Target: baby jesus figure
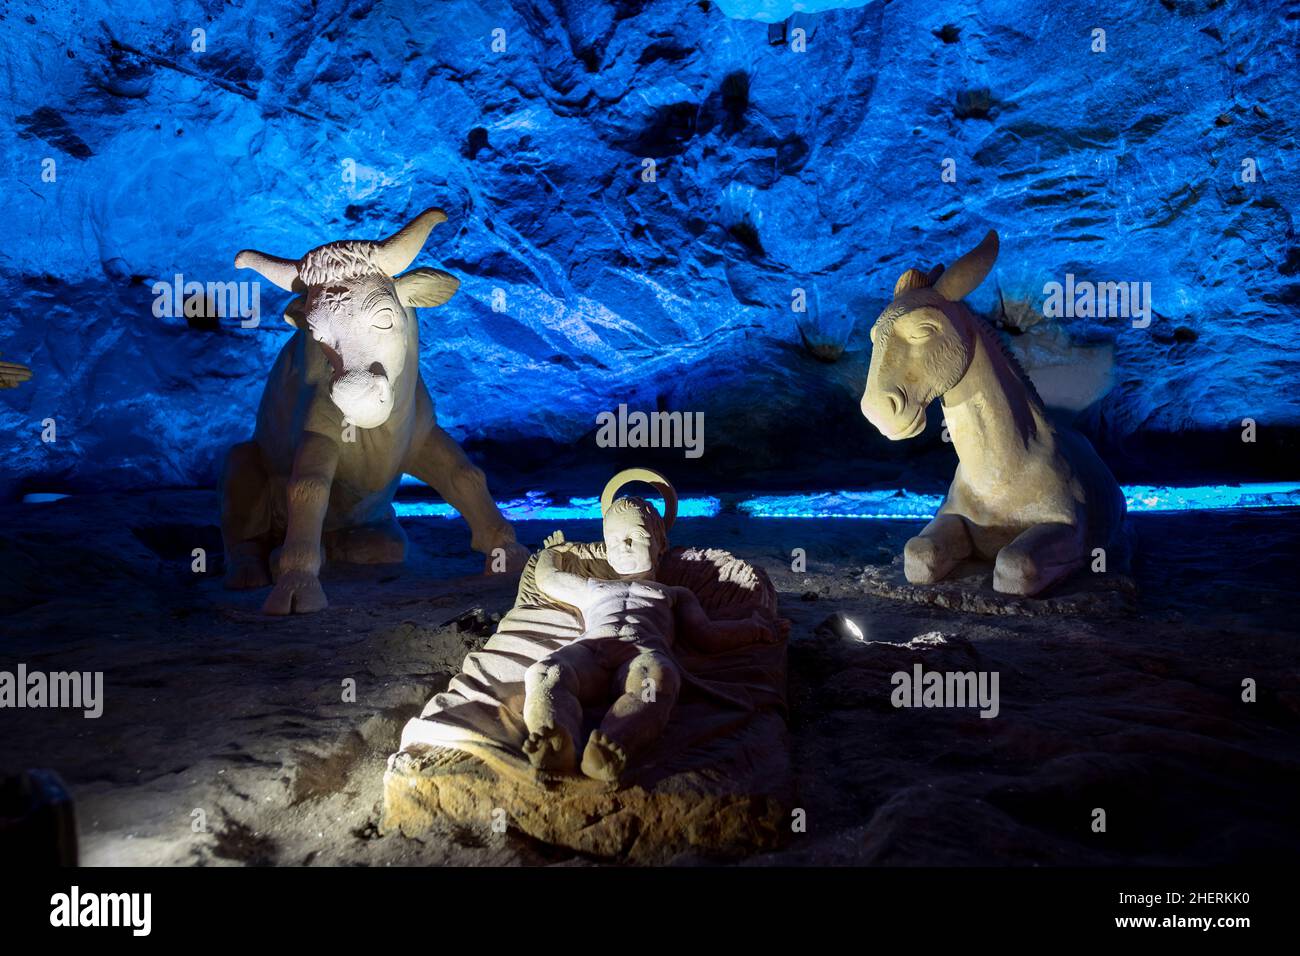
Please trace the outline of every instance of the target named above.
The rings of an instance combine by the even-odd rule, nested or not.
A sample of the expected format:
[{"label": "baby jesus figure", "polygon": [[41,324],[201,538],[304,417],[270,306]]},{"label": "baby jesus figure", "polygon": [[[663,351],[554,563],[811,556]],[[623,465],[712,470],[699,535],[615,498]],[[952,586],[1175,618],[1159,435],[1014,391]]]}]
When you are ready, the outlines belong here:
[{"label": "baby jesus figure", "polygon": [[[667,532],[676,514],[676,497],[670,484],[656,472],[634,468],[614,476],[602,496],[603,532],[606,561],[618,577],[610,581],[563,571],[560,565],[562,534],[552,535],[537,561],[534,574],[538,588],[549,597],[574,608],[581,614],[583,634],[529,667],[525,675],[524,719],[529,733],[523,748],[534,768],[554,772],[573,772],[577,766],[577,742],[581,734],[584,705],[600,705],[617,696],[582,751],[581,771],[589,777],[616,783],[632,757],[658,737],[668,722],[683,680],[670,651],[678,638],[709,654],[757,642],[774,643],[783,637],[773,616],[759,610],[745,620],[714,621],[707,617],[694,591],[654,580],[661,559],[668,549]],[[635,497],[613,498],[615,492],[631,481],[647,481],[665,495],[665,513],[663,517],[645,500]]]}]

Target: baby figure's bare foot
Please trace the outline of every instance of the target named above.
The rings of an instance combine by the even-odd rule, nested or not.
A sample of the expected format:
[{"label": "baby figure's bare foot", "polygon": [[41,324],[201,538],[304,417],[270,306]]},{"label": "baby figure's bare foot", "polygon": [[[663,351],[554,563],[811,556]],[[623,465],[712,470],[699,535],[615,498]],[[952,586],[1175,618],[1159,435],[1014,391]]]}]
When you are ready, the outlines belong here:
[{"label": "baby figure's bare foot", "polygon": [[601,731],[595,729],[590,737],[584,751],[581,767],[584,774],[594,779],[609,782],[618,782],[627,764],[627,754],[622,747]]},{"label": "baby figure's bare foot", "polygon": [[548,727],[540,731],[530,733],[524,743],[523,748],[532,766],[540,770],[555,772],[571,772],[575,769],[576,753],[572,737],[564,728]]}]

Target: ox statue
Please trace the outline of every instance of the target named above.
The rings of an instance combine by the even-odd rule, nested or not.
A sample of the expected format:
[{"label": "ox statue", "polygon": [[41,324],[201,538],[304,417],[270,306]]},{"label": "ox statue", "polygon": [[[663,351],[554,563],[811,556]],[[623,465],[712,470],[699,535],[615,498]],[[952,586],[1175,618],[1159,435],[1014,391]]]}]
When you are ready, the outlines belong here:
[{"label": "ox statue", "polygon": [[1125,499],[1113,476],[1083,434],[1051,422],[1033,385],[994,328],[974,315],[961,300],[987,276],[998,255],[998,236],[991,230],[978,247],[945,270],[940,266],[926,273],[910,268],[897,280],[893,300],[871,328],[872,355],[861,409],[866,418],[891,441],[912,438],[925,430],[927,407],[938,398],[960,463],[938,515],[904,546],[904,573],[911,584],[931,584],[945,577],[966,557],[994,560],[993,585],[996,591],[1023,596],[1036,595],[1106,551],[1117,563],[1126,560]]},{"label": "ox statue", "polygon": [[267,614],[311,613],[328,605],[317,576],[325,558],[356,563],[397,563],[405,559],[406,538],[391,504],[403,472],[411,474],[433,487],[470,525],[473,548],[488,555],[489,570],[518,571],[529,556],[489,495],[483,474],[435,420],[434,406],[419,369],[418,322],[414,308],[443,305],[457,290],[460,282],[446,271],[422,267],[406,272],[434,226],[447,220],[441,209],[429,209],[385,241],[333,241],[292,261],[245,249],[236,256],[235,267],[253,269],[278,287],[298,294],[285,309],[286,322],[298,329],[279,354],[261,398],[253,439],[230,449],[222,478],[222,528],[227,561],[226,586],[236,590],[275,584],[262,609]]}]

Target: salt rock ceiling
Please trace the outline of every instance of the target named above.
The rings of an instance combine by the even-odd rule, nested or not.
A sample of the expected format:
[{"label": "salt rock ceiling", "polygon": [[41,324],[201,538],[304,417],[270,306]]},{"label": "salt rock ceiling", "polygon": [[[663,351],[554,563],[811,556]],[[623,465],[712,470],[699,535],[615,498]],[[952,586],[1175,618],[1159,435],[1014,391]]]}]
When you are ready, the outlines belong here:
[{"label": "salt rock ceiling", "polygon": [[[225,447],[249,435],[262,381],[291,330],[278,317],[288,295],[265,287],[263,322],[155,315],[155,282],[252,279],[232,268],[233,253],[246,246],[293,258],[325,240],[382,237],[430,204],[449,212],[416,264],[442,266],[464,283],[451,304],[422,312],[422,366],[443,424],[461,440],[589,442],[597,413],[618,406],[704,410],[714,446],[732,452],[817,431],[823,419],[860,452],[885,443],[856,412],[869,358],[868,330],[905,267],[949,261],[995,227],[1003,238],[1000,265],[970,303],[1004,326],[1049,401],[1073,411],[1097,439],[1229,429],[1245,417],[1295,427],[1300,248],[1293,223],[1296,185],[1295,14],[1282,4],[1044,0],[950,4],[905,0],[788,16],[780,2],[321,3],[314,5],[109,2],[97,13],[64,1],[10,7],[0,25],[7,120],[0,142],[7,182],[0,355],[32,365],[33,381],[0,395],[0,441],[6,489],[212,485]],[[1152,324],[1138,330],[1125,318],[1043,318],[1044,284],[1066,278],[1151,283]],[[55,419],[58,441],[40,442],[44,419]],[[804,290],[807,312],[792,311],[795,288]]]}]

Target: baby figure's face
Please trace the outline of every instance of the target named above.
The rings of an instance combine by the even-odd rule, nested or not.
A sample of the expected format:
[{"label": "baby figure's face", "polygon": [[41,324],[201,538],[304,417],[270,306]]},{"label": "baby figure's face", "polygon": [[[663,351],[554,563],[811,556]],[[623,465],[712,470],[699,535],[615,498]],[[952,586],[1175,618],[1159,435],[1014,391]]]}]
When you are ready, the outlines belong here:
[{"label": "baby figure's face", "polygon": [[648,526],[648,522],[652,519],[639,508],[621,500],[609,509],[604,519],[603,532],[606,549],[606,558],[611,567],[621,576],[651,578],[655,572],[662,550],[662,544]]}]

